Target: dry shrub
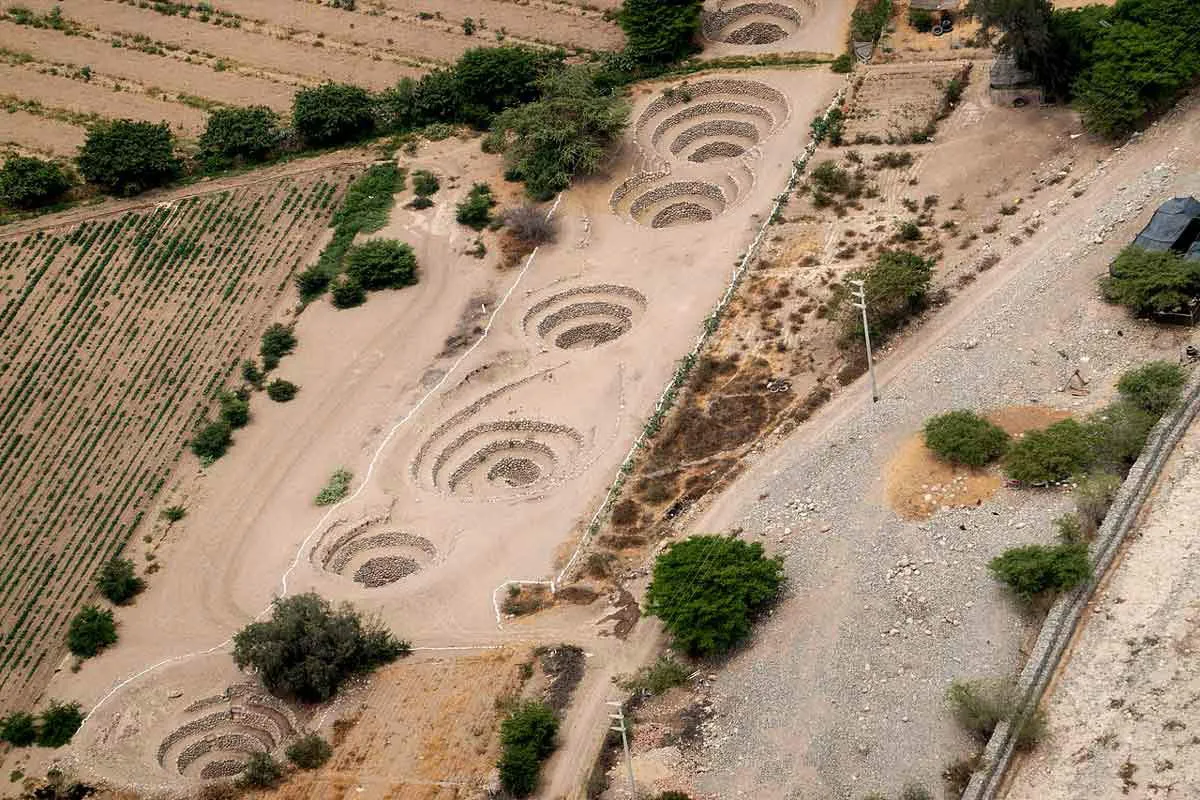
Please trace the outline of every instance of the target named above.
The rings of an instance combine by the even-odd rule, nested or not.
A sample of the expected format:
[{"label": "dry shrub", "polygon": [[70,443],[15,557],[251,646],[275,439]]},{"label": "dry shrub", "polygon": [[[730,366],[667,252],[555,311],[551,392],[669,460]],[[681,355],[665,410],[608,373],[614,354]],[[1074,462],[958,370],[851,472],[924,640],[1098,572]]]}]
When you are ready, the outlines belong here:
[{"label": "dry shrub", "polygon": [[535,246],[555,241],[557,237],[557,223],[538,207],[531,205],[525,205],[511,208],[502,213],[502,218],[509,231],[520,241]]},{"label": "dry shrub", "polygon": [[641,516],[641,509],[637,502],[631,499],[626,499],[616,504],[613,508],[611,516],[611,521],[614,526],[625,528],[634,526],[639,520]]},{"label": "dry shrub", "polygon": [[663,503],[675,496],[678,490],[676,472],[665,475],[658,475],[642,479],[637,486],[636,491],[645,502],[655,504]]},{"label": "dry shrub", "polygon": [[514,616],[521,616],[537,612],[552,605],[553,601],[549,594],[547,587],[540,585],[523,585],[511,584],[508,593],[501,610],[506,614]]},{"label": "dry shrub", "polygon": [[557,597],[565,602],[575,605],[589,605],[594,602],[599,596],[598,592],[587,587],[579,585],[572,585],[560,589],[557,593]]},{"label": "dry shrub", "polygon": [[604,547],[613,550],[624,550],[638,548],[646,544],[647,540],[645,536],[630,534],[607,534],[599,538],[599,544]]},{"label": "dry shrub", "polygon": [[536,245],[519,238],[510,231],[505,230],[500,236],[499,245],[501,255],[500,264],[501,269],[511,269],[524,260],[535,249]]},{"label": "dry shrub", "polygon": [[585,575],[592,578],[602,580],[611,576],[612,565],[616,557],[609,553],[592,552],[588,555],[584,562],[583,570]]}]

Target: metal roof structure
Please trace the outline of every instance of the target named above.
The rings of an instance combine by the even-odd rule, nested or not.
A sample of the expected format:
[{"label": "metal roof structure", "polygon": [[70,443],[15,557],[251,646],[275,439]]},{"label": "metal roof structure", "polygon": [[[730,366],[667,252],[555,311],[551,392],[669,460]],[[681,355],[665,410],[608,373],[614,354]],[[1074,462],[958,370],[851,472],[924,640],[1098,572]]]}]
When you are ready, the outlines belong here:
[{"label": "metal roof structure", "polygon": [[1163,203],[1154,214],[1150,221],[1134,239],[1134,245],[1150,251],[1160,251],[1174,250],[1187,253],[1188,258],[1200,258],[1200,202],[1189,196],[1173,198]]},{"label": "metal roof structure", "polygon": [[1014,57],[1009,53],[999,53],[994,60],[989,71],[989,84],[991,88],[1000,89],[1022,87],[1036,85],[1036,80],[1032,71],[1023,69],[1018,66]]}]

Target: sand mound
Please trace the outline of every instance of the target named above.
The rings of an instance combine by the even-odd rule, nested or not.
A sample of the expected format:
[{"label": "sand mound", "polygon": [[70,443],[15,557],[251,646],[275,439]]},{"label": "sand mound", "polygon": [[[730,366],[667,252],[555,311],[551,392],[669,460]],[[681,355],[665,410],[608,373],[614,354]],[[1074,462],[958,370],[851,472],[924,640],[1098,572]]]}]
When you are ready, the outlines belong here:
[{"label": "sand mound", "polygon": [[284,703],[268,695],[260,694],[252,685],[239,685],[229,689],[223,694],[198,700],[187,707],[186,712],[192,718],[178,726],[162,740],[157,751],[157,761],[160,766],[181,776],[206,780],[233,776],[242,771],[249,756],[255,752],[270,753],[278,750],[295,736],[297,727],[293,713]]},{"label": "sand mound", "polygon": [[349,578],[367,588],[377,588],[394,583],[419,571],[437,557],[437,548],[427,538],[390,528],[385,520],[366,520],[346,529],[339,522],[325,532],[313,553],[313,561],[325,571]]},{"label": "sand mound", "polygon": [[631,288],[617,285],[597,285],[569,289],[540,301],[530,308],[522,320],[525,331],[535,331],[540,338],[561,349],[590,348],[615,340],[629,331],[646,307],[644,295]]},{"label": "sand mound", "polygon": [[711,41],[742,45],[767,45],[776,43],[794,34],[803,26],[805,19],[798,7],[805,4],[793,2],[748,2],[705,13],[702,20],[702,34]]}]

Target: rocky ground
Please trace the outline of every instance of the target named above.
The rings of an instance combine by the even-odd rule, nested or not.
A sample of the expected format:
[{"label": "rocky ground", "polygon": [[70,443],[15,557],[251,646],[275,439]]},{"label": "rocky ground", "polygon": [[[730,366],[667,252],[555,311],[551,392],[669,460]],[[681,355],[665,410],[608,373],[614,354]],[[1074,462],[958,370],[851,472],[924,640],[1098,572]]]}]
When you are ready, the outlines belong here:
[{"label": "rocky ground", "polygon": [[[1095,280],[1163,198],[1200,191],[1194,130],[1198,116],[1194,102],[1146,136],[1114,154],[1075,186],[1041,195],[1036,205],[1046,225],[1035,237],[1005,254],[999,266],[890,355],[881,369],[882,402],[835,403],[778,450],[762,458],[691,530],[741,529],[786,556],[790,590],[787,598],[760,628],[754,644],[726,665],[712,687],[712,717],[703,727],[703,745],[681,756],[670,772],[702,795],[723,798],[857,798],[874,791],[894,794],[909,780],[938,791],[942,767],[973,748],[946,713],[943,693],[955,679],[1015,675],[1033,625],[987,575],[986,562],[1009,546],[1053,539],[1050,521],[1070,503],[1064,493],[1002,491],[976,509],[943,511],[926,522],[906,522],[886,506],[883,476],[892,453],[931,415],[949,409],[1044,404],[1082,413],[1104,402],[1120,372],[1151,357],[1174,359],[1192,332],[1142,324],[1098,301]],[[1075,369],[1090,382],[1090,394],[1080,397],[1062,390]]]}]

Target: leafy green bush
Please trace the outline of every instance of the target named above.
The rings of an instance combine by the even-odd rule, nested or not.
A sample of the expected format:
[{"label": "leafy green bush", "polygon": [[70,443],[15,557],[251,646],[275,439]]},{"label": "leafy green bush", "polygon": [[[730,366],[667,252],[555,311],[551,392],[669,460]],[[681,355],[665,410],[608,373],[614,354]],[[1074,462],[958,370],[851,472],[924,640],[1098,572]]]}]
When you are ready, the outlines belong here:
[{"label": "leafy green bush", "polygon": [[309,770],[318,768],[328,761],[332,754],[332,749],[328,742],[313,732],[300,738],[287,748],[286,753],[289,760],[299,768]]},{"label": "leafy green bush", "polygon": [[174,523],[183,519],[187,513],[187,509],[181,505],[172,505],[163,509],[161,513],[162,518],[169,523]]},{"label": "leafy green bush", "polygon": [[1064,481],[1087,470],[1094,462],[1091,434],[1085,426],[1074,420],[1068,419],[1053,424],[1042,430],[1029,431],[1011,446],[1005,460],[1005,469],[1010,479],[1027,484],[1044,484]]},{"label": "leafy green bush", "polygon": [[297,343],[296,338],[291,327],[278,323],[273,323],[263,332],[260,343],[260,352],[265,368],[269,370],[277,366],[281,358],[293,351]]},{"label": "leafy green bush", "polygon": [[[1018,712],[1018,698],[1011,685],[1004,683],[987,684],[980,682],[954,681],[946,694],[956,719],[963,728],[981,742],[986,742],[1000,721],[1014,723]],[[1017,734],[1017,748],[1027,749],[1038,742],[1045,731],[1045,715],[1039,709],[1019,723]]]},{"label": "leafy green bush", "polygon": [[320,491],[313,501],[318,506],[333,505],[341,500],[349,493],[349,489],[352,479],[352,473],[344,468],[338,468],[332,474],[327,483]]},{"label": "leafy green bush", "polygon": [[111,602],[117,605],[123,605],[129,603],[134,597],[145,589],[145,581],[136,575],[134,563],[130,560],[114,557],[101,568],[97,581],[101,594]]},{"label": "leafy green bush", "polygon": [[514,797],[527,797],[536,789],[540,771],[540,762],[553,752],[559,723],[552,709],[543,702],[527,701],[515,707],[501,724],[502,753],[498,763],[502,787]]},{"label": "leafy green bush", "polygon": [[255,360],[251,359],[246,359],[242,361],[240,369],[242,380],[246,383],[256,388],[261,388],[265,377],[263,372],[258,366]]},{"label": "leafy green bush", "polygon": [[626,36],[625,54],[638,62],[652,64],[667,64],[681,59],[697,51],[703,0],[625,0],[617,18]]},{"label": "leafy green bush", "polygon": [[268,384],[266,389],[268,397],[275,402],[287,402],[294,398],[298,392],[299,388],[296,384],[286,380],[281,379],[277,379]]},{"label": "leafy green bush", "polygon": [[356,280],[344,276],[334,282],[331,292],[331,301],[333,306],[338,309],[348,309],[360,306],[366,302],[366,289]]},{"label": "leafy green bush", "polygon": [[1151,252],[1132,245],[1125,248],[1113,263],[1109,275],[1101,279],[1101,292],[1107,302],[1122,305],[1141,316],[1174,311],[1183,307],[1194,297],[1200,294],[1200,262],[1183,259],[1181,255],[1171,252]]},{"label": "leafy green bush", "polygon": [[440,189],[440,182],[436,175],[429,171],[425,170],[417,170],[412,173],[413,188],[416,195],[420,197],[426,197],[434,194]]},{"label": "leafy green bush", "polygon": [[190,444],[190,448],[205,467],[224,455],[232,441],[232,429],[228,423],[222,420],[206,423],[197,431]]},{"label": "leafy green bush", "polygon": [[1163,361],[1154,361],[1122,374],[1117,386],[1120,395],[1139,408],[1157,417],[1163,414],[1177,402],[1186,380],[1186,374],[1180,366]]},{"label": "leafy green bush", "polygon": [[131,196],[171,181],[180,173],[182,163],[174,151],[174,138],[168,125],[122,119],[99,123],[90,127],[77,159],[80,172],[86,180],[108,193],[123,196]]},{"label": "leafy green bush", "polygon": [[270,754],[261,752],[252,752],[248,758],[242,771],[239,775],[237,780],[238,784],[244,787],[259,789],[271,788],[277,785],[283,777],[283,768]]},{"label": "leafy green bush", "polygon": [[892,8],[891,0],[875,0],[857,8],[852,14],[851,21],[851,37],[853,41],[868,42],[874,42],[879,38],[890,17]]},{"label": "leafy green bush", "polygon": [[219,108],[210,112],[205,130],[199,140],[199,156],[209,168],[222,168],[238,162],[260,162],[268,158],[284,139],[277,114],[266,106],[252,106],[243,108]]},{"label": "leafy green bush", "polygon": [[714,535],[702,535],[674,543],[657,557],[646,599],[647,613],[660,617],[678,646],[693,655],[713,655],[726,652],[748,636],[754,617],[778,596],[784,579],[781,558],[766,558],[760,544]]},{"label": "leafy green bush", "polygon": [[1157,417],[1127,400],[1120,400],[1093,414],[1088,418],[1087,427],[1091,444],[1093,465],[1109,472],[1123,474],[1129,469],[1139,456]]},{"label": "leafy green bush", "polygon": [[349,249],[346,258],[346,274],[365,289],[374,290],[389,288],[400,288],[416,283],[417,261],[412,249],[408,244],[389,239],[373,239]]},{"label": "leafy green bush", "polygon": [[[873,343],[880,343],[895,333],[909,318],[926,308],[933,271],[933,262],[908,251],[889,250],[882,253],[866,271],[853,273],[850,278],[863,280]],[[863,337],[861,317],[852,304],[846,303],[843,330],[843,344],[856,343]]]},{"label": "leafy green bush", "polygon": [[644,691],[654,695],[660,695],[672,688],[685,685],[693,670],[670,656],[661,656],[653,665],[641,668],[632,679],[623,684],[624,688],[633,691]]},{"label": "leafy green bush", "polygon": [[67,744],[83,723],[83,715],[78,703],[65,704],[53,699],[39,717],[38,726],[38,746],[53,748]]},{"label": "leafy green bush", "polygon": [[478,181],[472,187],[465,199],[456,205],[456,221],[476,230],[482,230],[491,220],[491,214],[490,210],[496,203],[489,185]]},{"label": "leafy green bush", "polygon": [[426,209],[434,205],[433,201],[428,196],[418,195],[411,200],[408,204],[408,207],[415,210],[421,210]]},{"label": "leafy green bush", "polygon": [[33,157],[13,156],[6,160],[0,172],[0,204],[19,209],[31,209],[50,204],[59,199],[71,186],[71,181],[61,167],[54,162]]},{"label": "leafy green bush", "polygon": [[81,658],[93,657],[109,646],[116,643],[118,638],[112,612],[106,609],[102,610],[93,605],[87,605],[80,609],[72,619],[68,629],[67,644],[71,653]]},{"label": "leafy green bush", "polygon": [[249,422],[250,414],[248,399],[234,392],[223,391],[219,394],[218,398],[220,409],[220,419],[234,429],[243,427]]},{"label": "leafy green bush", "polygon": [[971,411],[959,410],[936,416],[926,421],[923,431],[925,444],[939,459],[956,464],[981,467],[995,460],[1004,454],[1009,444],[1009,436],[1003,429]]},{"label": "leafy green bush", "polygon": [[37,740],[37,728],[33,716],[27,712],[15,711],[0,720],[0,740],[15,747],[26,747],[32,745]]},{"label": "leafy green bush", "polygon": [[852,72],[854,63],[854,57],[849,53],[842,53],[834,59],[831,65],[831,70],[835,73],[844,74]]},{"label": "leafy green bush", "polygon": [[278,599],[274,603],[271,619],[250,624],[235,635],[233,657],[239,669],[254,669],[269,691],[278,696],[309,702],[322,702],[332,697],[344,681],[354,675],[370,671],[412,651],[409,643],[396,638],[376,620],[368,620],[347,604],[335,610],[329,602],[312,592]]},{"label": "leafy green bush", "polygon": [[1045,592],[1071,589],[1090,578],[1093,572],[1086,545],[1078,543],[1066,543],[1055,546],[1031,545],[1011,549],[989,562],[989,568],[997,578],[1005,583],[1022,599],[1029,600]]},{"label": "leafy green bush", "polygon": [[300,89],[293,98],[292,121],[297,133],[308,146],[324,147],[355,141],[369,135],[374,129],[373,100],[366,90],[353,85],[328,82],[318,86]]},{"label": "leafy green bush", "polygon": [[459,107],[457,120],[485,128],[493,115],[508,108],[536,100],[540,93],[538,82],[546,73],[561,68],[565,54],[562,50],[549,50],[518,45],[507,45],[496,47],[480,47],[466,50],[454,65],[453,73]]},{"label": "leafy green bush", "polygon": [[566,68],[549,74],[539,82],[543,94],[539,100],[509,109],[495,119],[488,141],[491,147],[504,153],[508,176],[525,181],[527,194],[537,200],[546,200],[567,187],[574,176],[592,174],[599,170],[613,144],[624,130],[629,114],[628,104],[619,96],[599,90],[595,84],[595,68],[580,65]]}]

